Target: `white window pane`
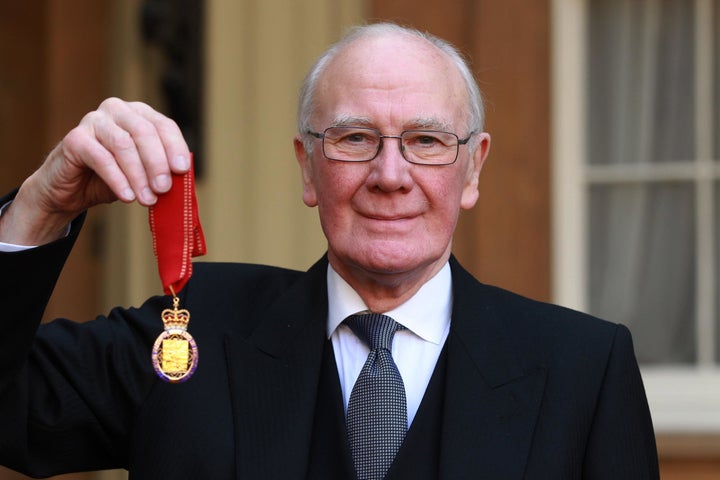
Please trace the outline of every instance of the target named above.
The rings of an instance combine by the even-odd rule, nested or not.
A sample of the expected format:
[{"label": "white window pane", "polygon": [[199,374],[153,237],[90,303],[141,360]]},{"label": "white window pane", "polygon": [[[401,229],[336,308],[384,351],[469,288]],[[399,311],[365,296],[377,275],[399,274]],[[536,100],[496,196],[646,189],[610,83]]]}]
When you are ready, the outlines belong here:
[{"label": "white window pane", "polygon": [[[715,232],[714,243],[717,249],[715,252],[715,306],[715,322],[714,326],[715,340],[715,360],[720,366],[720,219],[716,219],[715,226]],[[715,182],[715,209],[716,215],[720,215],[720,182]]]},{"label": "white window pane", "polygon": [[695,264],[694,187],[689,183],[672,182],[645,185],[640,183],[593,186],[590,190],[589,272],[589,309],[592,314],[628,325],[633,332],[638,359],[642,363],[692,363],[696,361],[697,349],[695,338]]},{"label": "white window pane", "polygon": [[588,159],[591,164],[667,162],[692,162],[694,157],[694,17],[693,2],[681,0],[590,0],[589,5],[588,61],[589,117]]}]

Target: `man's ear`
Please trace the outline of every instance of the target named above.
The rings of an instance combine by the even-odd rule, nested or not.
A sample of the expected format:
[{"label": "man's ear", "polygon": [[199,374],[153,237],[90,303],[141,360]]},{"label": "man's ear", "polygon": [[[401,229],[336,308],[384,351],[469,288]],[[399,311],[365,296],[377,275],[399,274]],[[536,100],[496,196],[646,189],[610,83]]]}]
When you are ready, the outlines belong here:
[{"label": "man's ear", "polygon": [[313,180],[313,173],[312,158],[308,153],[299,135],[294,137],[294,149],[297,160],[301,170],[303,189],[303,202],[310,207],[314,207],[318,204],[316,191]]},{"label": "man's ear", "polygon": [[462,209],[471,209],[476,203],[479,196],[479,176],[490,149],[491,138],[488,133],[483,132],[479,134],[478,144],[470,161],[468,164],[468,169],[466,183],[462,193],[461,202]]}]

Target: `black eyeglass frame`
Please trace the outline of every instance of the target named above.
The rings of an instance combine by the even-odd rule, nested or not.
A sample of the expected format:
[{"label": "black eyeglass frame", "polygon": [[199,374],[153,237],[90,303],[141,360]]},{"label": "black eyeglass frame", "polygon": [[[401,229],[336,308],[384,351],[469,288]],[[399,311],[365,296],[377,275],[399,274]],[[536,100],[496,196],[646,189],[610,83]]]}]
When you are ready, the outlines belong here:
[{"label": "black eyeglass frame", "polygon": [[[307,129],[306,133],[322,141],[323,154],[327,159],[337,161],[349,163],[362,163],[374,160],[380,153],[384,145],[383,139],[388,138],[394,138],[399,140],[399,149],[403,159],[412,164],[427,166],[445,166],[455,164],[459,155],[459,149],[461,145],[465,145],[469,142],[470,138],[478,132],[472,130],[465,139],[460,139],[456,133],[438,130],[416,129],[404,130],[398,135],[384,135],[378,129],[366,127],[360,127],[340,125],[336,125],[328,127],[321,132],[317,132]],[[325,136],[327,131],[335,128],[343,128],[372,131],[378,135],[379,140],[378,147],[375,153],[371,158],[362,160],[355,160],[339,159],[328,156],[325,150]],[[408,132],[427,133],[439,133],[451,135],[456,138],[456,152],[452,162],[436,163],[427,163],[410,160],[405,156],[402,140],[402,136]]]}]

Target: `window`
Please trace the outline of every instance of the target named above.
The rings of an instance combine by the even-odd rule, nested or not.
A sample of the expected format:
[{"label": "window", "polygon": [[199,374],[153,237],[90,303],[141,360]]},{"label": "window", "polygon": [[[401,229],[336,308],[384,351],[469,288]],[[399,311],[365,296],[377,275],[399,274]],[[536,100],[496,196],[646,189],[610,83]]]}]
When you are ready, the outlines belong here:
[{"label": "window", "polygon": [[555,300],[631,327],[657,430],[720,431],[720,0],[555,0],[554,5],[554,142]]}]

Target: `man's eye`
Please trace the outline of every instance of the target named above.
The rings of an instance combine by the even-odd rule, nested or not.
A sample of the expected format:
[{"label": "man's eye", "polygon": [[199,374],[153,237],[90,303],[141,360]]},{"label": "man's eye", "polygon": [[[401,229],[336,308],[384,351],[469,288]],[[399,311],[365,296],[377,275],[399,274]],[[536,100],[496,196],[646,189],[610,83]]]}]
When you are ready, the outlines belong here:
[{"label": "man's eye", "polygon": [[406,139],[406,143],[408,147],[415,148],[426,148],[441,147],[445,144],[441,139],[434,135],[422,134],[415,134],[417,135],[408,136]]},{"label": "man's eye", "polygon": [[427,146],[431,146],[439,142],[440,141],[436,138],[432,136],[425,135],[423,136],[419,136],[415,138],[415,142],[420,145]]},{"label": "man's eye", "polygon": [[342,137],[344,138],[340,141],[343,141],[351,143],[363,143],[368,141],[369,139],[368,135],[363,133],[352,133]]}]

